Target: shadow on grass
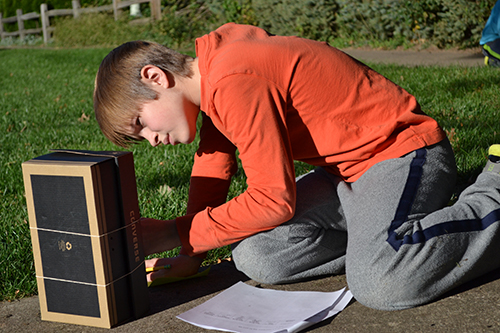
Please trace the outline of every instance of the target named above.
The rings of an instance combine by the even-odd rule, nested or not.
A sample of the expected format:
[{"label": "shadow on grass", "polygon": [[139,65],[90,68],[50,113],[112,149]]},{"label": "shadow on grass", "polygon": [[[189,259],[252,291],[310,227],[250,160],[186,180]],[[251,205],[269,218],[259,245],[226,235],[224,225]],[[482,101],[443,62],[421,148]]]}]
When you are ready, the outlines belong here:
[{"label": "shadow on grass", "polygon": [[490,87],[496,87],[500,86],[500,70],[491,67],[494,75],[489,76],[484,80],[477,78],[473,78],[473,77],[457,79],[452,81],[447,84],[446,90],[450,92],[453,97],[462,97],[466,94],[469,94],[481,92],[481,90]]},{"label": "shadow on grass", "polygon": [[146,190],[155,190],[161,185],[167,184],[168,186],[177,188],[178,187],[189,186],[191,175],[191,170],[184,172],[179,172],[172,170],[167,170],[163,172],[157,172],[141,178],[141,187]]}]

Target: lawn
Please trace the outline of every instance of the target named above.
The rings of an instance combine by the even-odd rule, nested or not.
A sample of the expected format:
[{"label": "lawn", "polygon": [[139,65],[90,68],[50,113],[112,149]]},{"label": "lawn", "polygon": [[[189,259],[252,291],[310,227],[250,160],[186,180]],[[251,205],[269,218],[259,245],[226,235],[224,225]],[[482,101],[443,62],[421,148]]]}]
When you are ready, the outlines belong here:
[{"label": "lawn", "polygon": [[[0,51],[0,240],[0,300],[17,298],[36,293],[36,286],[21,168],[21,163],[34,157],[48,153],[50,149],[121,150],[107,141],[100,132],[93,114],[92,95],[95,74],[102,59],[110,49],[9,49]],[[500,141],[500,127],[498,122],[500,107],[499,89],[500,83],[499,71],[487,67],[469,68],[458,67],[442,68],[409,68],[398,66],[378,65],[372,67],[418,97],[424,111],[437,119],[449,135],[455,152],[460,174],[460,187],[465,186],[477,173],[484,164],[487,146]],[[139,203],[142,215],[162,219],[170,219],[182,214],[185,210],[192,157],[196,149],[196,144],[153,148],[144,142],[131,148],[134,154],[138,187]],[[231,198],[243,191],[246,185],[244,175],[241,170],[236,176],[230,191]],[[207,264],[230,254],[228,248],[212,251]],[[297,162],[297,173],[304,173],[310,167]]]}]

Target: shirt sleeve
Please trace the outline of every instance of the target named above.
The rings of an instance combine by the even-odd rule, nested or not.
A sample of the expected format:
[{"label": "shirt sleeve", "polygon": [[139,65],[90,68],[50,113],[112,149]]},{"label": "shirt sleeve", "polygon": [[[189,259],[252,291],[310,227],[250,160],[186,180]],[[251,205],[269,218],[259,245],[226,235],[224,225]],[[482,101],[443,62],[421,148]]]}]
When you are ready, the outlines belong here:
[{"label": "shirt sleeve", "polygon": [[[177,227],[184,249],[191,255],[236,242],[258,232],[270,229],[286,221],[292,217],[295,207],[295,174],[291,149],[286,127],[285,114],[286,97],[279,88],[267,81],[255,76],[243,74],[237,74],[221,80],[215,88],[212,97],[215,112],[211,117],[213,126],[237,148],[247,179],[247,190],[235,198],[223,204],[206,208],[199,212],[177,218]],[[230,154],[221,153],[214,145],[214,140],[206,138],[211,144],[200,143],[202,147],[211,146],[218,154],[209,154],[210,149],[195,159],[193,176],[210,175],[220,179],[231,174],[228,167],[222,167]],[[222,139],[222,147],[228,144]]]},{"label": "shirt sleeve", "polygon": [[[203,210],[207,207],[216,207],[226,202],[231,179],[237,170],[237,165],[235,155],[236,147],[215,128],[210,118],[203,113],[202,116],[202,125],[200,131],[200,145],[194,157],[195,162],[191,174],[187,212],[188,216]],[[180,253],[187,255],[192,254],[183,246]],[[202,253],[198,256],[202,258],[206,257],[206,253]]]},{"label": "shirt sleeve", "polygon": [[195,155],[193,169],[191,174],[189,198],[187,208],[187,214],[199,212],[209,206],[214,207],[221,205],[226,201],[231,178],[237,172],[237,164],[235,154],[236,147],[216,129],[210,118],[203,113],[202,116],[202,126],[200,130],[200,145]]}]

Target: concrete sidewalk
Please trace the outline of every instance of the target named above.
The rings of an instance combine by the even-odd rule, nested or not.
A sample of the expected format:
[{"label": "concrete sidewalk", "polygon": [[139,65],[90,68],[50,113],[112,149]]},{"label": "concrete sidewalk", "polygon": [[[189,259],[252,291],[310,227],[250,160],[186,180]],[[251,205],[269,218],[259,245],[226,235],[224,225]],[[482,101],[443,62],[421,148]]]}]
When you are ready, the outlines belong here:
[{"label": "concrete sidewalk", "polygon": [[480,47],[476,49],[462,50],[440,50],[436,49],[416,50],[384,50],[362,49],[344,49],[342,50],[355,58],[364,62],[373,63],[398,64],[408,66],[446,66],[455,65],[467,67],[484,66],[484,57],[481,53]]},{"label": "concrete sidewalk", "polygon": [[[500,332],[500,270],[497,270],[450,293],[436,302],[413,309],[391,312],[377,311],[366,307],[354,301],[337,316],[309,328],[306,332],[322,333],[337,332]],[[240,280],[255,287],[257,284],[235,269],[231,262],[224,262],[211,268],[211,272],[206,277],[150,288],[151,310],[146,317],[112,328],[111,332],[210,332],[181,321],[176,316],[206,301]],[[411,66],[444,65],[483,66],[483,57],[479,50],[467,51],[394,51],[352,50],[347,49],[347,53],[364,62],[373,63],[394,63]],[[12,302],[0,302],[0,332],[105,332],[110,330],[65,324],[41,321],[37,296]],[[295,291],[335,291],[347,286],[345,276],[336,276],[300,283],[276,286],[261,285],[264,288]]]},{"label": "concrete sidewalk", "polygon": [[[304,332],[324,333],[337,332],[500,332],[500,269],[454,291],[436,302],[413,309],[389,312],[373,310],[353,301],[338,315],[309,328]],[[213,266],[208,276],[196,279],[150,288],[151,310],[146,317],[121,325],[110,330],[75,325],[41,321],[37,296],[16,301],[0,303],[0,332],[104,332],[108,331],[128,333],[167,332],[210,332],[179,320],[176,316],[206,301],[239,281],[255,286],[258,284],[237,271],[231,262],[225,262]],[[275,286],[259,285],[264,288],[293,291],[336,291],[346,286],[345,275],[294,284]]]}]

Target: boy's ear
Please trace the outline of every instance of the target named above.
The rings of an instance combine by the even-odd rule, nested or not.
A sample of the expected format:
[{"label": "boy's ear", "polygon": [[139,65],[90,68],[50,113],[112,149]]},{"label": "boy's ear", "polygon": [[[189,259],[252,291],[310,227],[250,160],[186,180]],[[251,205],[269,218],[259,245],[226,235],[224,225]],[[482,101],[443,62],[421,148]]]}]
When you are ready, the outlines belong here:
[{"label": "boy's ear", "polygon": [[161,86],[167,89],[170,85],[169,79],[165,72],[159,68],[153,65],[145,65],[141,70],[141,77],[142,81],[148,84],[155,86]]}]

